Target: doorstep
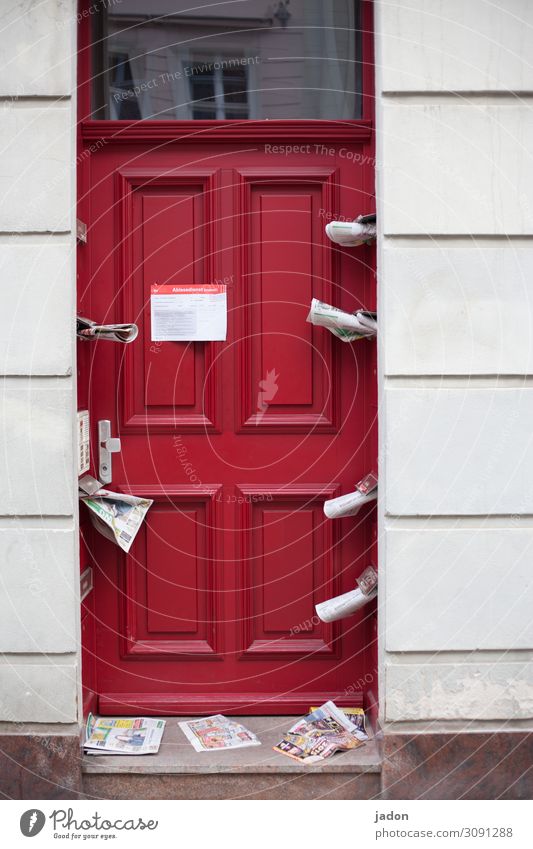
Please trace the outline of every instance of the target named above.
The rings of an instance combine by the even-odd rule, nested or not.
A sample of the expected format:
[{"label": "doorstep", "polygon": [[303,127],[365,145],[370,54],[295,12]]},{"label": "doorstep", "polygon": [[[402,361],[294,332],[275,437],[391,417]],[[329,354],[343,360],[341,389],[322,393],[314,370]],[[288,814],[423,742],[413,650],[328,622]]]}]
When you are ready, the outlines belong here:
[{"label": "doorstep", "polygon": [[85,796],[93,798],[134,799],[228,799],[232,798],[295,799],[315,798],[338,799],[367,799],[379,796],[381,772],[381,757],[379,743],[373,737],[356,750],[337,754],[319,765],[305,766],[271,749],[295,721],[296,717],[262,716],[239,717],[239,721],[258,736],[263,745],[230,751],[196,752],[178,727],[178,722],[191,717],[166,717],[165,731],[158,755],[136,756],[83,756],[82,763]]}]

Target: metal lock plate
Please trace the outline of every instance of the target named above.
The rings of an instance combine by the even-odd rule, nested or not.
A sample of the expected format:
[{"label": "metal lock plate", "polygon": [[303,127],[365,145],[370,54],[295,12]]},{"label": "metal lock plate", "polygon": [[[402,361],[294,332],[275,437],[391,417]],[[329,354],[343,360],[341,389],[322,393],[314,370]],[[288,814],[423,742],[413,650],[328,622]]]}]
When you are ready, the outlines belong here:
[{"label": "metal lock plate", "polygon": [[104,484],[112,482],[112,454],[121,451],[121,443],[120,438],[111,436],[111,424],[110,420],[99,420],[98,425],[99,457],[99,480]]}]

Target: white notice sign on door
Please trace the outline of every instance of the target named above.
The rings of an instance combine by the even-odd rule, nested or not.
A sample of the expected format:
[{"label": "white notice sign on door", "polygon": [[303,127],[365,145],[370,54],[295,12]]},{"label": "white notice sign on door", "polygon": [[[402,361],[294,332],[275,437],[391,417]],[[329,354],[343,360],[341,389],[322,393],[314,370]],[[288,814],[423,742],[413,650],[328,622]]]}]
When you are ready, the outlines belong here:
[{"label": "white notice sign on door", "polygon": [[151,341],[225,341],[227,330],[227,286],[214,284],[193,286],[162,284],[151,286]]}]

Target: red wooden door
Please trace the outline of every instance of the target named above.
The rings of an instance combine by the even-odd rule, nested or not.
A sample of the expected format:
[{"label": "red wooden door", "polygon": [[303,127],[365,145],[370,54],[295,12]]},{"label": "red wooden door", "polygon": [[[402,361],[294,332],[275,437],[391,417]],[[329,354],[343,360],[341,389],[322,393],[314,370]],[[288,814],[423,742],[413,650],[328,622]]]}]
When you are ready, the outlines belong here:
[{"label": "red wooden door", "polygon": [[[137,321],[140,331],[136,342],[123,347],[106,342],[85,343],[83,356],[90,358],[88,389],[94,439],[98,419],[110,419],[123,447],[113,458],[112,490],[147,496],[155,501],[128,555],[95,533],[90,547],[95,571],[96,685],[100,713],[298,713],[331,697],[341,704],[358,704],[369,672],[372,604],[352,618],[328,626],[317,619],[314,604],[354,587],[356,577],[370,561],[371,529],[368,507],[355,518],[332,521],[323,516],[323,500],[348,491],[375,463],[374,342],[346,344],[305,321],[313,296],[348,310],[375,307],[372,248],[342,250],[329,243],[323,228],[330,218],[372,211],[373,172],[368,122],[223,122],[198,137],[200,121],[122,125],[93,121],[84,126],[88,191],[83,205],[90,223],[82,308],[100,322]],[[228,284],[227,342],[151,342],[150,288],[153,283],[205,284],[216,282]]]}]

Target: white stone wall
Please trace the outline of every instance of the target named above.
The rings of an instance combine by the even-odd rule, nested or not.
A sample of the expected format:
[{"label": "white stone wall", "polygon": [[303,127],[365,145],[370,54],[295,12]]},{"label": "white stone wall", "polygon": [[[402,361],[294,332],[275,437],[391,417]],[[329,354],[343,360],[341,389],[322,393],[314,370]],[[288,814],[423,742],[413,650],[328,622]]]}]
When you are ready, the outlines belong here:
[{"label": "white stone wall", "polygon": [[0,37],[0,146],[2,166],[0,170],[0,284],[3,290],[0,317],[0,395],[1,417],[0,477],[0,722],[21,723],[76,723],[78,716],[79,575],[75,513],[74,419],[76,391],[73,329],[75,297],[75,0],[42,0],[33,2],[3,4]]},{"label": "white stone wall", "polygon": [[379,260],[381,456],[380,460],[381,562],[381,715],[384,723],[408,723],[410,728],[462,723],[470,729],[496,722],[509,727],[533,718],[533,382],[533,61],[533,4],[527,1],[449,0],[376,0]]},{"label": "white stone wall", "polygon": [[[396,0],[376,0],[376,68],[377,76],[381,447],[381,710],[384,723],[440,723],[529,722],[533,713],[532,549],[533,545],[533,309],[530,278],[533,272],[533,5],[527,0],[504,0],[499,6],[487,0]],[[3,308],[0,312],[1,437],[0,470],[0,722],[75,723],[78,717],[78,650],[79,616],[74,446],[75,378],[73,328],[75,281],[75,0],[42,0],[38,3],[15,3],[3,12],[0,40],[3,73],[0,78],[0,195],[0,263]]]}]

